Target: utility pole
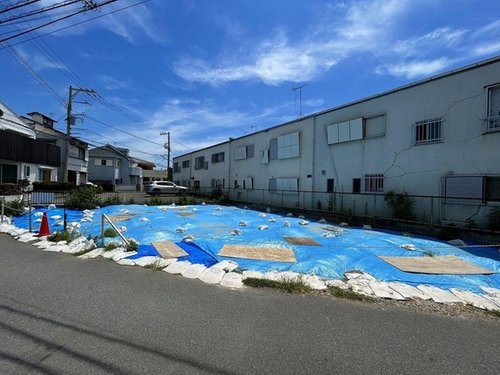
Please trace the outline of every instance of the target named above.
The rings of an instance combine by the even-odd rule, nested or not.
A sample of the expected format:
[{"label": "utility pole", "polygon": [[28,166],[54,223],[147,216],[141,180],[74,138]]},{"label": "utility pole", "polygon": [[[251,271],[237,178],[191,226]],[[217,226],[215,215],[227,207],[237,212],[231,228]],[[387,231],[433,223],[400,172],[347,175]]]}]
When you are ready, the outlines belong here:
[{"label": "utility pole", "polygon": [[72,106],[74,97],[79,93],[82,92],[89,94],[96,94],[94,90],[72,87],[70,84],[68,91],[67,113],[66,120],[66,134],[64,158],[63,169],[63,181],[68,183],[69,158],[69,153],[71,134],[71,125],[74,125],[75,121],[75,118],[72,114]]},{"label": "utility pole", "polygon": [[302,84],[304,85],[293,87],[292,89],[294,92],[298,90],[299,92],[299,113],[298,118],[299,118],[303,117],[302,104],[302,89],[308,84]]},{"label": "utility pole", "polygon": [[170,157],[171,153],[170,138],[170,132],[161,132],[160,135],[166,135],[167,137],[167,141],[164,145],[164,147],[167,151],[167,180],[169,176],[170,166]]}]

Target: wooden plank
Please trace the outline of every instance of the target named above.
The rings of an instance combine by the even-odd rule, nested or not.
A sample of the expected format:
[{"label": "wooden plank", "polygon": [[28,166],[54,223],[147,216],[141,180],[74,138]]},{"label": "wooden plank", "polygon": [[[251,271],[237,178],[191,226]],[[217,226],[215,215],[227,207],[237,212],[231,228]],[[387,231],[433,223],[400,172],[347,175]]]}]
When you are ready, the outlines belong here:
[{"label": "wooden plank", "polygon": [[424,257],[395,257],[379,256],[379,258],[399,269],[405,272],[427,274],[451,274],[455,275],[478,274],[494,274],[495,272],[473,264],[453,255],[448,256]]},{"label": "wooden plank", "polygon": [[218,255],[228,257],[261,260],[271,261],[288,262],[292,263],[296,262],[296,258],[292,249],[280,247],[266,247],[260,246],[256,247],[252,246],[236,245],[224,245]]},{"label": "wooden plank", "polygon": [[156,242],[151,242],[152,246],[156,249],[161,256],[166,259],[171,258],[175,258],[190,255],[172,241],[154,241]]},{"label": "wooden plank", "polygon": [[285,235],[284,239],[289,243],[293,245],[298,245],[317,246],[321,246],[321,244],[314,239],[309,237],[286,237]]}]

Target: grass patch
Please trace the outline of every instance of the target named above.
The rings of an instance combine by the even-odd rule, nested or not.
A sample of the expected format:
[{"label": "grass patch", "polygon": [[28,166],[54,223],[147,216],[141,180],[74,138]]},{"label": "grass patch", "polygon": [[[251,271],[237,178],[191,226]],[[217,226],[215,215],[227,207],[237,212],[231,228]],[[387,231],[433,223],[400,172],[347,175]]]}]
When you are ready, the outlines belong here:
[{"label": "grass patch", "polygon": [[427,250],[423,252],[423,255],[429,257],[434,257],[437,255],[434,252]]},{"label": "grass patch", "polygon": [[374,300],[373,299],[362,295],[351,290],[347,290],[337,287],[333,286],[329,286],[328,288],[331,295],[336,298],[348,299],[352,300],[361,301],[366,301],[370,302]]},{"label": "grass patch", "polygon": [[149,206],[158,206],[163,205],[168,203],[164,203],[161,197],[153,196],[153,197],[147,200],[146,200],[145,204]]},{"label": "grass patch", "polygon": [[95,247],[92,247],[92,248],[80,251],[76,253],[71,254],[74,255],[76,257],[83,255],[95,249]]},{"label": "grass patch", "polygon": [[494,310],[486,309],[485,312],[486,314],[496,318],[499,318],[500,320],[500,311],[498,310]]},{"label": "grass patch", "polygon": [[289,280],[285,279],[280,281],[264,279],[254,278],[248,278],[243,280],[243,285],[259,288],[272,288],[280,290],[289,293],[293,293],[300,294],[309,292],[312,290],[301,280]]},{"label": "grass patch", "polygon": [[104,232],[104,237],[110,237],[110,238],[118,236],[118,233],[112,228],[107,228]]},{"label": "grass patch", "polygon": [[129,241],[128,245],[126,247],[126,251],[130,252],[131,251],[137,251],[139,246],[137,242],[133,241]]},{"label": "grass patch", "polygon": [[73,238],[70,232],[68,231],[56,231],[47,237],[48,241],[55,242],[63,241],[67,241],[69,243]]},{"label": "grass patch", "polygon": [[160,262],[158,261],[155,262],[151,264],[149,264],[144,267],[145,269],[149,269],[153,271],[161,271],[167,266],[162,266]]},{"label": "grass patch", "polygon": [[121,246],[119,245],[121,244],[119,244],[115,242],[111,242],[107,244],[104,247],[104,251],[110,251],[115,249]]}]

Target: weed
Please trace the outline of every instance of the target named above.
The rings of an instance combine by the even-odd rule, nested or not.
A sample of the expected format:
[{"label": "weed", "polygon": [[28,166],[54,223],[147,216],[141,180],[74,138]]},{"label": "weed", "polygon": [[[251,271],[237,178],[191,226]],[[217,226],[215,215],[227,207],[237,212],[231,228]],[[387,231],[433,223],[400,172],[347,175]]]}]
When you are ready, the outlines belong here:
[{"label": "weed", "polygon": [[295,293],[300,294],[310,292],[311,290],[301,279],[297,280],[284,279],[279,281],[275,280],[262,279],[256,278],[248,278],[243,280],[244,285],[259,288],[267,287],[268,288],[274,288],[289,293]]},{"label": "weed", "polygon": [[128,245],[126,247],[126,251],[137,251],[138,249],[138,243],[134,241],[129,241]]},{"label": "weed", "polygon": [[155,262],[147,265],[143,268],[149,269],[153,271],[160,271],[164,269],[165,267],[166,266],[162,266],[160,262],[158,261]]},{"label": "weed", "polygon": [[107,228],[104,232],[104,237],[110,237],[110,238],[118,236],[118,233],[112,228]]},{"label": "weed", "polygon": [[128,206],[129,205],[135,204],[135,200],[132,198],[130,198],[127,202]]},{"label": "weed", "polygon": [[54,242],[65,241],[70,242],[73,238],[70,232],[68,231],[57,231],[48,236],[48,241]]},{"label": "weed", "polygon": [[485,312],[486,314],[496,318],[500,318],[500,310],[494,310],[486,309]]},{"label": "weed", "polygon": [[101,205],[104,206],[114,205],[118,205],[122,204],[122,201],[120,197],[115,195],[116,196],[109,197],[104,200]]},{"label": "weed", "polygon": [[162,198],[160,197],[154,196],[147,200],[146,200],[145,204],[149,206],[157,206],[162,205],[164,204]]},{"label": "weed", "polygon": [[7,201],[4,204],[4,214],[8,216],[22,216],[25,212],[24,206],[25,207],[24,199],[19,200]]},{"label": "weed", "polygon": [[111,242],[107,244],[104,247],[104,251],[110,251],[119,247],[120,245],[119,243],[115,242]]},{"label": "weed", "polygon": [[386,204],[391,207],[393,212],[393,217],[396,219],[410,220],[414,220],[415,218],[413,211],[415,204],[415,202],[410,198],[406,192],[399,194],[392,191],[390,191],[385,194],[384,200],[388,203]]},{"label": "weed", "polygon": [[76,257],[83,255],[95,249],[95,247],[93,247],[91,248],[77,252],[78,253],[74,253],[71,255],[74,255]]},{"label": "weed", "polygon": [[333,286],[329,286],[328,288],[331,295],[336,298],[348,299],[352,300],[361,301],[366,301],[370,302],[374,300],[373,299],[362,295],[351,290],[348,290]]},{"label": "weed", "polygon": [[429,250],[427,250],[423,252],[423,255],[429,257],[435,257],[436,255],[435,253]]},{"label": "weed", "polygon": [[488,227],[489,229],[494,230],[500,230],[500,207],[493,207],[489,212],[487,217]]},{"label": "weed", "polygon": [[93,209],[100,205],[100,200],[98,194],[102,193],[102,188],[95,186],[83,186],[75,189],[71,191],[69,195],[65,201],[66,208],[71,209],[83,210],[86,209]]}]

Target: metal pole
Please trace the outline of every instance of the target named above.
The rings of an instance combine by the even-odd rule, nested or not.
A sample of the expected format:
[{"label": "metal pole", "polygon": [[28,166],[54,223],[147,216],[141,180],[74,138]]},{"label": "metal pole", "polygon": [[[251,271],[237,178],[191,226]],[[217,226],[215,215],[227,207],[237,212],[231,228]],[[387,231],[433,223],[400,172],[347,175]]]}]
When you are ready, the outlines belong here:
[{"label": "metal pole", "polygon": [[435,197],[431,196],[430,207],[430,226],[432,229],[433,225],[434,208],[434,198]]},{"label": "metal pole", "polygon": [[104,217],[102,214],[101,219],[101,241],[105,240],[104,239]]},{"label": "metal pole", "polygon": [[29,212],[28,211],[29,220],[29,232],[32,232],[32,218],[31,207],[31,203],[30,194],[28,194],[28,206]]},{"label": "metal pole", "polygon": [[1,223],[5,222],[4,221],[4,210],[5,200],[5,196],[2,197],[1,213]]}]

